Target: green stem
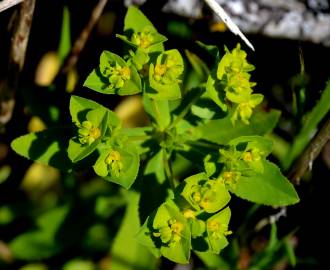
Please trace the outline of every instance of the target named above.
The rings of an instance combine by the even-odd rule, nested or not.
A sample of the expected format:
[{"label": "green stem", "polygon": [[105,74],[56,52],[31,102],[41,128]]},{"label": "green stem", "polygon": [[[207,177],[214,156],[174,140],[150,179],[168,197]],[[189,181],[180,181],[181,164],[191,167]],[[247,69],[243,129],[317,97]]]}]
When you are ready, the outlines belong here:
[{"label": "green stem", "polygon": [[134,141],[143,140],[147,140],[153,137],[154,136],[146,135],[142,135],[140,136],[129,136],[128,139]]},{"label": "green stem", "polygon": [[165,173],[170,185],[171,189],[174,190],[176,186],[175,183],[175,181],[173,173],[171,166],[169,162],[169,158],[167,153],[165,149],[163,149],[163,161],[164,165]]},{"label": "green stem", "polygon": [[198,146],[208,148],[212,150],[219,150],[220,146],[220,145],[214,143],[202,141],[187,141],[186,143],[192,146]]},{"label": "green stem", "polygon": [[165,127],[162,124],[160,111],[156,100],[154,99],[152,99],[152,103],[153,109],[155,113],[157,123],[160,129],[160,131],[164,131]]},{"label": "green stem", "polygon": [[176,126],[189,112],[192,106],[195,102],[199,99],[203,92],[201,89],[198,89],[197,92],[194,97],[190,100],[188,104],[184,104],[184,108],[183,109],[175,119],[169,126],[168,129],[170,129]]}]

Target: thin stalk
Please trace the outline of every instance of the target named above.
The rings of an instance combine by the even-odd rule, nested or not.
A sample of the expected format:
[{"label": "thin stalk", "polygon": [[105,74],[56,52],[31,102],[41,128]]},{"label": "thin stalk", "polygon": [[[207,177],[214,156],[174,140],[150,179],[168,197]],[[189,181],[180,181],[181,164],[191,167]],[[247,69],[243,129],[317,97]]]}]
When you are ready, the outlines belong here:
[{"label": "thin stalk", "polygon": [[90,18],[88,22],[80,34],[77,40],[75,41],[73,46],[70,52],[61,68],[61,72],[60,73],[64,74],[68,73],[68,71],[74,67],[77,62],[80,55],[84,48],[92,30],[98,21],[108,1],[109,0],[99,0],[98,2],[93,9],[92,9]]},{"label": "thin stalk", "polygon": [[220,145],[213,143],[202,141],[187,141],[187,144],[193,146],[198,146],[208,148],[212,150],[219,150],[220,146]]},{"label": "thin stalk", "polygon": [[164,148],[163,151],[163,161],[164,165],[165,173],[170,185],[171,189],[174,190],[176,186],[174,177],[172,169],[170,164],[169,161],[168,155],[166,150]]}]

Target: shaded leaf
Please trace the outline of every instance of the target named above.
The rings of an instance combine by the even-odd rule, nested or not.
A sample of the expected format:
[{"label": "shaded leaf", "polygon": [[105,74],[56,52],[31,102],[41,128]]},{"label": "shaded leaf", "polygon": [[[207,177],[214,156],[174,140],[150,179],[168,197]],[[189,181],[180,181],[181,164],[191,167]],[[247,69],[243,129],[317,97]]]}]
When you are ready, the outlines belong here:
[{"label": "shaded leaf", "polygon": [[68,157],[67,148],[67,142],[69,138],[70,134],[70,129],[64,128],[50,128],[50,129],[43,131],[35,133],[31,133],[22,136],[15,139],[11,144],[12,149],[20,155],[32,160],[45,164],[47,164],[62,170],[70,170],[73,165],[71,161]]},{"label": "shaded leaf", "polygon": [[61,31],[60,44],[59,42],[58,54],[61,61],[63,62],[70,51],[71,47],[71,43],[70,14],[69,8],[65,6],[63,9],[62,26]]},{"label": "shaded leaf", "polygon": [[230,116],[224,117],[226,118],[216,120],[212,120],[205,124],[198,127],[198,130],[202,132],[202,138],[209,141],[220,144],[227,144],[231,140],[235,138],[240,136],[255,135],[263,135],[272,131],[276,124],[280,116],[280,112],[276,110],[272,110],[268,112],[258,111],[254,112],[250,120],[250,124],[248,125],[238,122],[234,125],[230,122]]},{"label": "shaded leaf", "polygon": [[288,152],[283,160],[283,165],[285,169],[289,168],[291,164],[294,160],[303,150],[310,141],[314,135],[317,129],[317,126],[322,119],[329,113],[330,109],[330,81],[329,79],[320,99],[312,110],[312,111],[307,114],[302,128],[298,135],[295,137],[292,145]]},{"label": "shaded leaf", "polygon": [[156,269],[156,260],[152,254],[143,246],[135,239],[135,235],[139,232],[140,222],[138,216],[138,208],[139,194],[132,192],[128,192],[127,197],[128,203],[125,215],[119,230],[113,243],[111,251],[112,259],[111,265],[111,269],[116,270],[149,270]]},{"label": "shaded leaf", "polygon": [[13,240],[9,244],[11,250],[16,258],[24,260],[38,260],[42,259],[47,258],[56,254],[61,250],[61,244],[57,242],[55,236],[57,231],[60,227],[68,213],[68,206],[63,206],[51,210],[40,216],[36,221],[37,229],[32,231],[28,231],[18,236]]}]

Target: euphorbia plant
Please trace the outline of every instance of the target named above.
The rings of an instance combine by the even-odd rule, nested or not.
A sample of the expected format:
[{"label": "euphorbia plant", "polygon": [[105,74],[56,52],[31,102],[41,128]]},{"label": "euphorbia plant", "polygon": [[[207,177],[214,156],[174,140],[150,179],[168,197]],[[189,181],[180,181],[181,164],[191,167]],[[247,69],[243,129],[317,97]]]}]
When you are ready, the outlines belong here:
[{"label": "euphorbia plant", "polygon": [[[193,88],[183,90],[181,86],[187,68],[180,52],[176,49],[164,50],[165,38],[137,8],[130,7],[125,18],[124,33],[118,36],[129,48],[123,57],[108,51],[102,52],[99,64],[86,79],[84,86],[106,95],[116,94],[121,96],[140,94],[150,121],[150,126],[135,128],[123,128],[121,122],[114,112],[96,102],[82,97],[72,96],[70,101],[71,127],[52,129],[19,137],[11,143],[14,150],[25,157],[69,171],[77,170],[86,164],[94,169],[95,173],[106,180],[130,189],[138,178],[137,190],[143,190],[146,175],[153,175],[155,188],[165,187],[167,191],[162,202],[156,201],[147,207],[151,211],[136,235],[136,240],[149,248],[152,253],[180,263],[188,263],[192,250],[204,253],[219,253],[228,243],[228,236],[235,233],[230,230],[231,212],[229,206],[231,194],[256,203],[274,206],[283,206],[297,203],[299,199],[293,187],[274,164],[265,158],[272,152],[272,142],[263,136],[273,128],[279,115],[276,111],[265,112],[256,107],[263,101],[263,95],[253,93],[254,82],[250,81],[250,72],[255,68],[246,59],[247,55],[238,44],[232,51],[225,47],[225,54],[221,57],[217,47],[199,43],[217,59],[210,71],[200,58],[188,52],[188,58],[200,79]],[[178,157],[183,157],[194,164],[194,173],[185,179],[178,178],[172,168]],[[142,159],[145,167],[139,164]]]}]

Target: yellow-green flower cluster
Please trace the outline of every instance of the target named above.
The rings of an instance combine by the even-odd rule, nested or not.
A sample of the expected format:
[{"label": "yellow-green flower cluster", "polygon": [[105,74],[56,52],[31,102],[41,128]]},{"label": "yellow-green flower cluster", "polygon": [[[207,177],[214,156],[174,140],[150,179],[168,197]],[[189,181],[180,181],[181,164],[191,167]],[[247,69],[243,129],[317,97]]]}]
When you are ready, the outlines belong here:
[{"label": "yellow-green flower cluster", "polygon": [[[268,151],[262,149],[262,140],[260,145],[255,141],[242,141],[235,144],[233,144],[219,150],[220,156],[219,161],[222,165],[222,170],[220,174],[219,179],[224,183],[226,187],[230,188],[231,190],[235,190],[237,184],[241,176],[252,172],[257,173],[263,173],[263,163]],[[244,144],[246,145],[243,149],[237,149],[237,145]]]},{"label": "yellow-green flower cluster", "polygon": [[217,73],[217,78],[219,79],[225,94],[226,99],[234,104],[234,111],[231,118],[231,122],[235,123],[237,119],[241,119],[245,124],[249,124],[249,120],[255,107],[262,102],[263,98],[262,94],[252,94],[253,90],[252,87],[256,85],[254,82],[250,82],[251,75],[248,73],[253,70],[254,66],[248,63],[246,59],[247,54],[241,49],[239,43],[236,48],[231,52],[225,47],[226,53],[221,60],[218,66]]},{"label": "yellow-green flower cluster", "polygon": [[113,176],[119,177],[119,175],[121,171],[123,168],[123,164],[121,159],[122,159],[121,155],[118,151],[114,150],[110,150],[104,161],[108,168],[108,171],[110,171],[110,174],[115,175]]},{"label": "yellow-green flower cluster", "polygon": [[159,83],[163,85],[168,85],[177,83],[181,82],[179,78],[183,71],[183,62],[180,53],[176,50],[170,50],[163,53],[158,57],[155,65],[150,68],[154,68],[151,72],[152,75],[154,80],[158,83]]},{"label": "yellow-green flower cluster", "polygon": [[[230,201],[230,196],[224,185],[221,182],[207,179],[204,174],[200,174],[186,179],[186,185],[182,193],[182,195],[191,205],[194,209],[199,210],[203,210],[208,213],[213,213],[217,211],[226,205]],[[204,179],[199,179],[200,176]]]},{"label": "yellow-green flower cluster", "polygon": [[172,246],[173,246],[181,240],[182,236],[181,234],[184,228],[184,224],[174,218],[172,218],[168,220],[166,225],[159,228],[153,233],[153,236],[158,237],[160,237],[162,243],[167,245],[171,247]]},{"label": "yellow-green flower cluster", "polygon": [[155,39],[155,32],[150,26],[146,26],[141,32],[134,32],[131,37],[131,42],[138,47],[142,49],[146,49],[152,45]]},{"label": "yellow-green flower cluster", "polygon": [[121,88],[124,86],[125,82],[131,78],[131,71],[129,67],[127,66],[121,66],[119,63],[115,62],[113,63],[112,63],[108,66],[104,68],[102,72],[103,76],[107,77],[111,88]]},{"label": "yellow-green flower cluster", "polygon": [[83,121],[82,123],[78,125],[78,139],[80,143],[84,145],[85,144],[90,145],[95,141],[101,136],[101,131],[99,127],[95,126],[89,121]]}]

